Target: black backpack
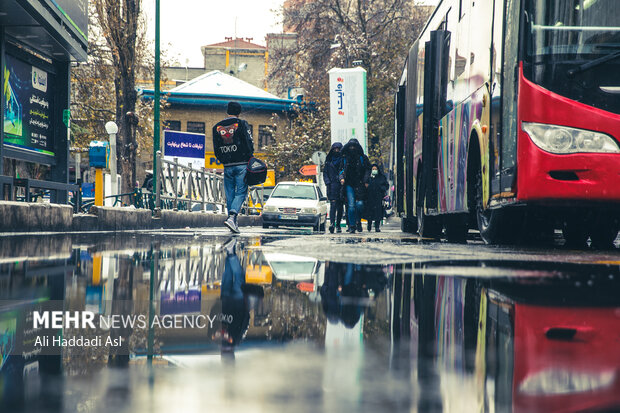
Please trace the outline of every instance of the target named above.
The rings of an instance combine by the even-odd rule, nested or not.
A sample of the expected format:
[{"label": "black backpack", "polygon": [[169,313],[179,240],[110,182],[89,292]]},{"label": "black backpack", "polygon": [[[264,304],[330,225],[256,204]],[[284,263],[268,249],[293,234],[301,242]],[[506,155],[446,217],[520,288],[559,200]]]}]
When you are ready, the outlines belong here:
[{"label": "black backpack", "polygon": [[267,167],[266,163],[259,159],[255,157],[251,157],[247,163],[245,180],[247,185],[250,186],[263,184],[265,182],[267,174]]}]

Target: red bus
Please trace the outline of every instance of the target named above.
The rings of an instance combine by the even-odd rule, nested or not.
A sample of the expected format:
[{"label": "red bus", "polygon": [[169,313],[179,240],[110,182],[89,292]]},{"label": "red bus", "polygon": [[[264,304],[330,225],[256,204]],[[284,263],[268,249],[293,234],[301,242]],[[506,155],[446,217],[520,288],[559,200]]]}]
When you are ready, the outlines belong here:
[{"label": "red bus", "polygon": [[[620,348],[617,344],[620,337],[620,300],[615,292],[618,288],[618,270],[601,267],[582,269],[581,275],[569,274],[576,268],[563,267],[569,270],[561,278],[554,274],[554,263],[536,274],[493,277],[480,278],[436,275],[442,273],[443,263],[413,268],[409,291],[403,286],[404,299],[394,305],[410,306],[406,319],[403,315],[401,323],[408,322],[412,361],[417,367],[417,378],[421,396],[433,401],[433,406],[443,406],[443,411],[518,412],[617,412],[620,408]],[[512,272],[500,263],[488,262],[488,269],[494,268],[499,274]],[[432,374],[439,376],[442,380],[432,380]]]},{"label": "red bus", "polygon": [[402,230],[437,238],[444,232],[449,241],[465,241],[468,228],[478,228],[485,243],[512,242],[519,236],[551,238],[555,229],[562,229],[568,245],[583,246],[589,237],[595,247],[611,247],[618,233],[620,212],[620,41],[620,14],[616,0],[442,0],[437,7],[420,36],[411,47],[396,93],[396,123],[394,164],[396,207],[402,218]]}]

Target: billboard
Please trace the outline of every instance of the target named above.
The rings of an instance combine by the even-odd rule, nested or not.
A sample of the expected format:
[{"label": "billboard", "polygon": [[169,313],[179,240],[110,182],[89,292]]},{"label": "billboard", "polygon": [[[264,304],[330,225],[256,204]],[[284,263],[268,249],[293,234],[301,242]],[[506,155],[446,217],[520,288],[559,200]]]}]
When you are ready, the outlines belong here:
[{"label": "billboard", "polygon": [[5,78],[4,87],[5,106],[4,111],[4,144],[42,153],[47,155],[54,156],[54,121],[53,117],[54,109],[54,75],[7,54],[5,59],[4,74]]},{"label": "billboard", "polygon": [[88,0],[51,0],[61,14],[65,16],[73,27],[78,31],[83,38],[87,41],[88,29]]},{"label": "billboard", "polygon": [[366,77],[366,70],[362,68],[343,69],[335,68],[329,71],[330,101],[331,142],[341,142],[344,144],[350,139],[355,138],[359,141],[366,154],[367,152],[367,100]]},{"label": "billboard", "polygon": [[192,163],[193,169],[199,169],[204,165],[205,153],[205,135],[180,131],[164,130],[164,159],[171,161],[176,157],[179,163],[185,165]]}]

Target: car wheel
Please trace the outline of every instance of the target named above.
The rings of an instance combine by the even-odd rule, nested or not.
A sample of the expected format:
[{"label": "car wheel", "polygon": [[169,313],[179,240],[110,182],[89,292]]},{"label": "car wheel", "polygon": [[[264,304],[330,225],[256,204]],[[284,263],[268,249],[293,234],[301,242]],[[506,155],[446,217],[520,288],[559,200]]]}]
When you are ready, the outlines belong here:
[{"label": "car wheel", "polygon": [[314,226],[313,224],[313,231],[316,232],[320,232],[321,229],[320,218]]}]

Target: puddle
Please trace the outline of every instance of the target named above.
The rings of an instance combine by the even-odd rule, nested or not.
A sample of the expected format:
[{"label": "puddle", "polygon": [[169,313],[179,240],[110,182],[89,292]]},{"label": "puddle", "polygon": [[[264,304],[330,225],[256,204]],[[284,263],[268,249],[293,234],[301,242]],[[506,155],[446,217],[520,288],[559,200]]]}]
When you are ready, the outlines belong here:
[{"label": "puddle", "polygon": [[[305,257],[303,249],[284,252],[263,247],[265,243],[283,239],[276,234],[269,237],[211,237],[176,234],[138,234],[112,237],[77,236],[0,238],[0,355],[0,410],[13,412],[136,411],[166,412],[183,410],[376,412],[552,411],[575,405],[612,410],[620,405],[620,295],[620,267],[617,262],[579,264],[486,260],[449,260],[388,265],[357,265]],[[96,316],[95,326],[54,326],[39,318],[48,311],[69,311]],[[56,346],[36,341],[41,337],[67,340],[67,346]],[[353,239],[355,243],[376,242],[373,237]],[[152,366],[146,361],[148,352],[154,353]],[[416,242],[414,237],[399,242]]]}]

